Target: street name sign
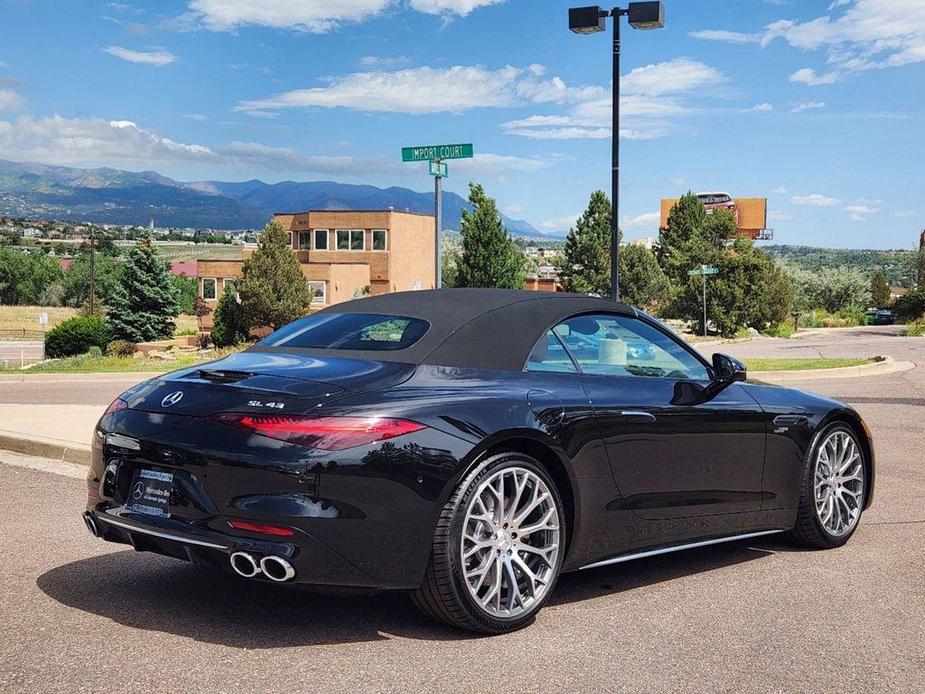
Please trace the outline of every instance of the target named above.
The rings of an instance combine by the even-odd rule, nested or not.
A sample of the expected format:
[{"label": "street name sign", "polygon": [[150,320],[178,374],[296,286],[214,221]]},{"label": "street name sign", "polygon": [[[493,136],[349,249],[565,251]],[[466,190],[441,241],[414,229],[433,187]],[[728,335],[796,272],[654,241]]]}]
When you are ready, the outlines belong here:
[{"label": "street name sign", "polygon": [[402,162],[428,161],[433,161],[447,159],[452,159],[471,158],[474,156],[472,143],[465,143],[461,144],[452,144],[414,147],[402,147]]},{"label": "street name sign", "polygon": [[719,273],[719,269],[714,267],[707,267],[705,266],[703,267],[688,271],[688,276],[703,275],[711,275]]},{"label": "street name sign", "polygon": [[430,175],[444,178],[448,176],[448,166],[445,162],[439,161],[429,161],[429,171]]}]

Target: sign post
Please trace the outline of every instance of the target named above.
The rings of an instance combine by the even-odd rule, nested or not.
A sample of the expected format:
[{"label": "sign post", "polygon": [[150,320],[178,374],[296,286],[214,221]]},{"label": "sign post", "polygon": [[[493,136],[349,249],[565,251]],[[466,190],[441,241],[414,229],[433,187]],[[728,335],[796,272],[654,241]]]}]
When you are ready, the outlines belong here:
[{"label": "sign post", "polygon": [[409,147],[402,147],[402,162],[409,162],[427,161],[429,165],[429,174],[434,176],[435,182],[434,188],[435,194],[434,212],[435,216],[435,279],[434,286],[438,289],[442,287],[441,251],[442,217],[442,179],[448,176],[448,165],[442,160],[451,159],[472,158],[474,155],[472,143],[456,144]]},{"label": "sign post", "polygon": [[38,319],[39,323],[42,327],[43,336],[42,343],[42,362],[45,358],[45,335],[46,327],[48,323],[48,313],[43,311],[39,313]]},{"label": "sign post", "polygon": [[689,276],[694,276],[698,275],[702,276],[703,282],[703,336],[707,337],[707,303],[706,296],[707,276],[710,275],[718,274],[719,270],[720,269],[706,265],[702,265],[698,268],[687,272]]}]

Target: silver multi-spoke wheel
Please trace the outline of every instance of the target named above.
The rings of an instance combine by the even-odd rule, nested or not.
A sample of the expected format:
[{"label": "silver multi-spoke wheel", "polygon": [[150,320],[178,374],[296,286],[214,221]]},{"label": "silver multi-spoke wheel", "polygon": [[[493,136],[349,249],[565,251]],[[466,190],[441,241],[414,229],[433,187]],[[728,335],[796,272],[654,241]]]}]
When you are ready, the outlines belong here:
[{"label": "silver multi-spoke wheel", "polygon": [[865,484],[863,459],[855,440],[844,430],[835,430],[822,441],[817,450],[814,470],[813,485],[816,515],[819,521],[828,533],[838,538],[852,531],[859,519],[864,501]]},{"label": "silver multi-spoke wheel", "polygon": [[544,480],[531,470],[521,467],[508,467],[489,476],[480,483],[467,506],[460,545],[461,561],[467,587],[471,596],[486,612],[495,617],[507,618],[521,616],[541,601],[555,577],[560,545],[560,520],[554,496]]}]

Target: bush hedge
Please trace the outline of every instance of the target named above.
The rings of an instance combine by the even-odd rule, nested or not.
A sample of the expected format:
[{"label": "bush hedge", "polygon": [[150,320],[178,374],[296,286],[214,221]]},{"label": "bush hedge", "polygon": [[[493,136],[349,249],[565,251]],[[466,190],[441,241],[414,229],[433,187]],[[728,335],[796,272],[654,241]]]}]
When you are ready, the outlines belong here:
[{"label": "bush hedge", "polygon": [[91,317],[79,316],[61,322],[48,332],[45,343],[45,352],[47,357],[54,358],[67,357],[87,353],[93,345],[101,350],[105,349],[111,338],[111,332],[108,324],[103,318],[96,316]]}]

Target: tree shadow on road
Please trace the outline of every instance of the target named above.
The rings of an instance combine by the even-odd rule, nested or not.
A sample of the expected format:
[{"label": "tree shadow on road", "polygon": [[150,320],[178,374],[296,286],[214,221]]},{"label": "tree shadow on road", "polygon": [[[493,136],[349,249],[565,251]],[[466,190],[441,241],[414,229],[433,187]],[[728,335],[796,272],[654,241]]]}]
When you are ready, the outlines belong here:
[{"label": "tree shadow on road", "polygon": [[[324,595],[252,581],[209,567],[193,565],[154,555],[140,555],[132,551],[118,551],[66,564],[47,571],[36,580],[42,592],[63,605],[108,618],[127,627],[172,634],[202,642],[237,648],[262,649],[385,640],[393,636],[425,640],[450,640],[479,638],[475,635],[443,626],[420,615],[404,594],[386,592],[365,596]],[[550,602],[558,605],[602,597],[698,573],[724,568],[766,556],[769,552],[744,544],[719,548],[707,548],[563,575]]]}]

